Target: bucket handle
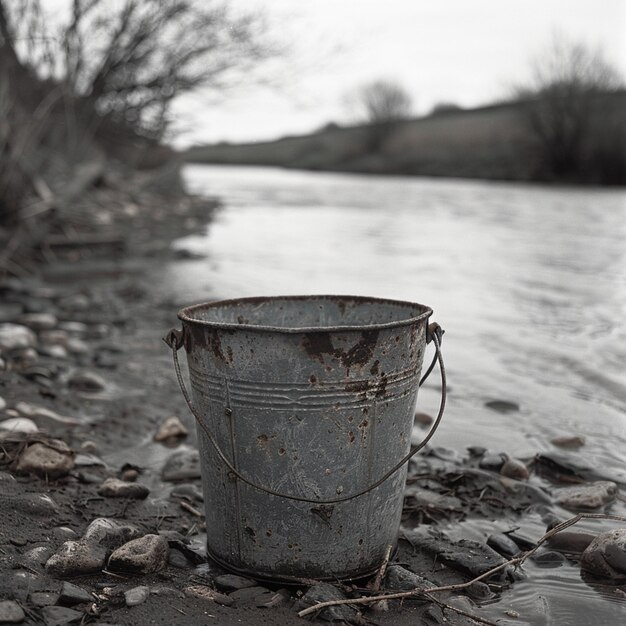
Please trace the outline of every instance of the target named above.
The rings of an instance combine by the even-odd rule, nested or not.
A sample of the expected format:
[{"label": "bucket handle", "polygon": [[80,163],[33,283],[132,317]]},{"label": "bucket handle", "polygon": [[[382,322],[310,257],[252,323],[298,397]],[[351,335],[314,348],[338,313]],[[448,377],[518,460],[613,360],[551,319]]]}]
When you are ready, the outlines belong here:
[{"label": "bucket handle", "polygon": [[441,396],[438,414],[425,438],[381,477],[369,486],[354,493],[324,500],[311,498],[279,492],[255,482],[242,474],[237,469],[226,456],[220,447],[214,435],[208,428],[196,411],[192,403],[181,373],[177,352],[184,345],[184,330],[171,329],[163,339],[167,345],[171,348],[176,375],[183,395],[188,407],[205,434],[221,460],[234,476],[243,482],[256,489],[271,495],[291,500],[319,505],[332,505],[351,500],[366,494],[377,488],[394,474],[422,449],[426,446],[435,433],[441,421],[445,408],[447,392],[447,381],[445,368],[441,352],[441,343],[444,332],[437,323],[432,323],[427,328],[426,339],[427,343],[433,342],[435,346],[435,354],[429,368],[419,382],[420,388],[434,368],[435,364],[439,363],[441,382]]}]

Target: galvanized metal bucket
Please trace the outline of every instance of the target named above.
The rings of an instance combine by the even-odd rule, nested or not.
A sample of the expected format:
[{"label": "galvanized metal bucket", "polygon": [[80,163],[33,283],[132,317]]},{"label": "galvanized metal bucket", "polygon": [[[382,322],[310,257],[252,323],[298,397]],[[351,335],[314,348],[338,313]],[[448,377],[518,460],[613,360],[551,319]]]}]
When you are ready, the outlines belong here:
[{"label": "galvanized metal bucket", "polygon": [[[440,350],[442,332],[437,324],[427,324],[433,310],[418,303],[349,296],[292,296],[228,300],[191,306],[178,312],[183,331],[172,330],[165,339],[172,350],[180,387],[197,421],[206,512],[207,544],[211,557],[231,570],[259,577],[287,580],[302,578],[336,579],[355,578],[374,571],[397,541],[408,459],[432,437],[445,407],[445,371]],[[428,375],[438,359],[442,376],[442,397],[439,413],[429,434],[416,449],[410,450],[411,433],[424,352],[431,339],[437,348]],[[185,347],[194,401],[188,396],[179,367],[177,349]]]}]

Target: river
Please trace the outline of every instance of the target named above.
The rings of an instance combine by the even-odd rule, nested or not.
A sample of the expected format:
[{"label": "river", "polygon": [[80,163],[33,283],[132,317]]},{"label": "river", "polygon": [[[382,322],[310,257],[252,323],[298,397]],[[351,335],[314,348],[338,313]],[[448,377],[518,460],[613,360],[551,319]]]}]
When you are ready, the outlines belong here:
[{"label": "river", "polygon": [[[434,319],[446,330],[443,347],[450,388],[446,415],[433,443],[463,452],[467,445],[477,444],[521,458],[530,458],[539,451],[554,450],[550,440],[559,435],[579,435],[585,437],[584,460],[604,468],[607,474],[626,484],[626,195],[622,190],[582,189],[447,179],[367,176],[293,171],[271,168],[192,165],[183,172],[191,192],[219,197],[224,205],[206,231],[175,243],[204,257],[170,264],[163,278],[176,301],[191,303],[226,297],[323,293],[380,296],[420,302],[434,308]],[[626,614],[626,604],[597,599],[602,593],[582,583],[576,567],[537,570],[537,580],[519,584],[497,604],[533,616],[532,624],[598,624],[598,611],[605,611],[607,624]],[[439,392],[434,381],[420,391],[419,410],[435,414]],[[519,405],[519,411],[501,413],[484,406],[491,400],[503,400]],[[485,531],[485,524],[468,525],[467,531],[476,535]],[[541,596],[547,608],[539,610],[536,597]],[[576,622],[570,616],[578,607],[581,612]]]}]

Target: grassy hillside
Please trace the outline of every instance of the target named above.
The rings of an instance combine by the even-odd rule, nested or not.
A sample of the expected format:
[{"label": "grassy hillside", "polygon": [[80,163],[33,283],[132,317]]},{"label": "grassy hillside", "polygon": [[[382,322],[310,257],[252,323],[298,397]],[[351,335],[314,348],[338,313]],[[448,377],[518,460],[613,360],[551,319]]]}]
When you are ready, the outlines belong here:
[{"label": "grassy hillside", "polygon": [[[542,164],[540,148],[530,133],[523,103],[509,103],[468,110],[455,110],[397,123],[386,136],[379,149],[373,153],[369,148],[372,126],[339,127],[332,126],[310,135],[287,137],[272,141],[238,144],[223,143],[190,148],[185,155],[186,161],[202,163],[269,165],[305,169],[388,174],[399,174],[521,180],[548,180],[552,177]],[[618,117],[621,131],[626,132],[626,92],[603,97],[602,111],[612,118]],[[626,144],[618,148],[626,165]],[[603,182],[592,180],[578,180],[577,182]]]}]

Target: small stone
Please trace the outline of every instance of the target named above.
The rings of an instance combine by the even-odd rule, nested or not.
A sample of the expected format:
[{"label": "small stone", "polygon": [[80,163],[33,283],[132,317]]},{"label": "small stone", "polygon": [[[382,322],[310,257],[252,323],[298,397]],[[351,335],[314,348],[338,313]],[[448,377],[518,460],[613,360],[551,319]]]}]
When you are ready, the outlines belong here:
[{"label": "small stone", "polygon": [[193,565],[185,556],[183,553],[176,549],[170,549],[168,560],[169,565],[179,569],[190,569]]},{"label": "small stone", "polygon": [[550,537],[547,541],[547,545],[554,550],[567,553],[580,554],[589,546],[596,536],[589,533],[565,531],[562,531]]},{"label": "small stone", "polygon": [[95,373],[87,370],[78,370],[72,374],[68,380],[68,384],[71,389],[81,392],[96,392],[104,390],[108,384],[106,382],[102,377]]},{"label": "small stone", "polygon": [[186,499],[191,502],[196,501],[201,503],[204,499],[202,490],[197,486],[193,484],[182,484],[175,487],[170,494],[173,497]]},{"label": "small stone", "polygon": [[81,540],[75,541],[70,540],[65,542],[57,552],[46,563],[46,571],[50,574],[57,577],[70,577],[96,573],[102,570],[106,559],[107,551],[104,547]]},{"label": "small stone", "polygon": [[476,600],[483,601],[489,600],[495,596],[491,591],[489,585],[481,581],[475,581],[467,588],[467,592],[470,596]]},{"label": "small stone", "polygon": [[30,601],[34,606],[39,608],[41,607],[55,605],[59,597],[59,593],[45,592],[32,592],[29,597]]},{"label": "small stone", "polygon": [[417,588],[429,589],[435,586],[433,583],[411,571],[397,564],[392,564],[388,566],[385,577],[385,588],[394,591],[406,591]]},{"label": "small stone", "polygon": [[67,582],[63,582],[61,593],[58,600],[58,604],[65,606],[73,606],[77,604],[90,603],[94,601],[94,598],[91,593],[74,584]]},{"label": "small stone", "polygon": [[89,353],[90,349],[88,344],[80,338],[74,337],[69,337],[66,342],[65,345],[66,350],[71,354],[76,355],[83,355]]},{"label": "small stone", "polygon": [[96,518],[88,527],[83,538],[88,542],[98,544],[112,550],[128,542],[141,536],[140,530],[133,524],[118,521],[106,518]]},{"label": "small stone", "polygon": [[[319,603],[332,600],[343,600],[347,599],[346,595],[338,588],[328,583],[320,582],[310,587],[302,598],[301,597],[292,609],[299,611]],[[319,611],[316,617],[325,621],[353,623],[356,616],[356,611],[352,606],[345,604],[339,605],[329,606]]]},{"label": "small stone", "polygon": [[[89,297],[84,294],[77,293],[65,297],[60,300],[59,304],[65,311],[85,311],[90,308],[91,304]],[[79,322],[66,322],[65,325],[74,324],[83,324]]]},{"label": "small stone", "polygon": [[256,603],[259,598],[262,603],[270,599],[271,595],[272,595],[269,589],[259,586],[255,586],[236,590],[228,595],[239,605]]},{"label": "small stone", "polygon": [[222,591],[228,591],[228,592],[257,586],[257,582],[255,580],[245,577],[233,574],[224,574],[214,578],[213,582],[218,589]]},{"label": "small stone", "polygon": [[519,411],[520,409],[519,405],[513,402],[504,400],[493,400],[485,403],[486,407],[503,414],[506,414]]},{"label": "small stone", "polygon": [[23,373],[32,368],[36,365],[39,359],[37,351],[33,348],[25,348],[23,349],[16,350],[11,353],[11,360],[13,369]]},{"label": "small stone", "polygon": [[45,517],[52,518],[58,514],[58,508],[55,502],[46,494],[26,493],[24,494],[18,494],[10,496],[6,495],[3,498],[3,506],[11,509],[14,511],[33,517]]},{"label": "small stone", "polygon": [[100,486],[98,489],[98,494],[107,497],[122,497],[136,499],[145,499],[150,492],[149,488],[141,484],[132,482],[128,482],[112,477],[106,479]]},{"label": "small stone", "polygon": [[41,343],[51,346],[56,345],[63,347],[65,347],[69,336],[67,332],[59,329],[53,330],[47,330],[39,332],[39,339]]},{"label": "small stone", "polygon": [[485,453],[481,458],[479,462],[479,468],[487,470],[497,472],[499,472],[505,463],[508,459],[508,455],[504,453]]},{"label": "small stone", "polygon": [[518,480],[528,480],[529,476],[529,472],[525,464],[515,459],[508,459],[503,465],[500,470],[501,475]]},{"label": "small stone", "polygon": [[212,601],[224,606],[231,606],[235,603],[234,599],[211,588],[203,585],[192,585],[184,589],[185,595],[205,600]]},{"label": "small stone", "polygon": [[552,439],[551,443],[555,446],[563,448],[577,448],[581,447],[585,445],[585,438],[581,436],[560,436]]},{"label": "small stone", "polygon": [[591,483],[583,484],[559,489],[555,491],[555,499],[556,503],[568,509],[592,510],[600,507],[614,500],[617,493],[617,486],[614,482],[608,481],[599,481]]},{"label": "small stone", "polygon": [[509,617],[515,618],[519,618],[520,616],[519,612],[518,612],[514,610],[510,609],[505,611],[505,614]]},{"label": "small stone", "polygon": [[80,337],[84,335],[88,332],[89,328],[85,323],[74,321],[67,321],[63,322],[60,322],[58,326],[58,330],[61,330],[69,335],[74,336],[78,336]]},{"label": "small stone", "polygon": [[4,398],[0,396],[0,411],[4,410],[6,408],[7,404]]},{"label": "small stone", "polygon": [[538,554],[533,555],[532,560],[538,565],[544,568],[548,568],[559,567],[564,563],[565,559],[559,552],[548,550],[549,551],[544,551]]},{"label": "small stone", "polygon": [[56,479],[65,476],[70,472],[74,465],[73,455],[67,446],[56,440],[52,440],[49,445],[41,443],[34,443],[24,450],[19,457],[16,467],[17,472],[25,474],[34,474],[42,478]]},{"label": "small stone", "polygon": [[49,346],[43,345],[38,348],[39,355],[52,358],[61,359],[59,360],[67,359],[68,353],[65,347],[58,345],[51,345]]},{"label": "small stone", "polygon": [[28,541],[25,537],[18,535],[9,538],[10,543],[16,546],[21,547],[26,546],[28,542]]},{"label": "small stone", "polygon": [[84,613],[68,608],[57,606],[46,606],[41,609],[41,614],[45,622],[46,626],[61,626],[79,621],[83,618]]},{"label": "small stone", "polygon": [[128,482],[133,482],[137,479],[139,475],[139,471],[133,468],[128,468],[122,472],[121,476],[121,480]]},{"label": "small stone", "polygon": [[27,567],[34,568],[43,566],[51,555],[52,551],[52,548],[45,546],[38,546],[27,551],[22,554],[19,560],[20,564]]},{"label": "small stone", "polygon": [[581,567],[585,570],[600,577],[618,581],[626,579],[626,528],[620,528],[604,532],[598,535],[585,550],[581,557]]},{"label": "small stone", "polygon": [[175,440],[186,437],[188,435],[188,431],[177,416],[170,416],[161,425],[155,435],[154,440],[160,442]]},{"label": "small stone", "polygon": [[59,540],[64,542],[70,540],[74,540],[78,538],[77,533],[72,529],[68,527],[63,526],[61,527],[57,527],[53,529],[53,534],[56,540]]},{"label": "small stone", "polygon": [[200,460],[198,451],[193,449],[189,449],[183,451],[177,452],[171,456],[166,462],[162,472],[162,477],[164,481],[174,482],[183,481],[199,478],[201,477],[200,466]]},{"label": "small stone", "polygon": [[96,443],[90,440],[89,440],[82,442],[80,447],[83,452],[87,454],[98,454],[99,449]]},{"label": "small stone", "polygon": [[9,352],[14,350],[31,348],[37,345],[37,338],[34,332],[28,327],[21,325],[9,323],[4,323],[0,325],[0,352]]},{"label": "small stone", "polygon": [[38,432],[37,424],[28,418],[17,417],[1,421],[0,424],[0,430],[12,432],[17,432],[27,434],[32,434]]},{"label": "small stone", "polygon": [[414,416],[414,423],[423,426],[430,426],[434,422],[434,418],[430,415],[425,413],[420,412],[416,412]]},{"label": "small stone", "polygon": [[3,601],[0,601],[0,623],[21,623],[25,618],[25,613],[19,604],[12,600],[7,600]]},{"label": "small stone", "polygon": [[124,596],[126,604],[129,607],[135,606],[141,604],[146,601],[150,594],[150,590],[148,586],[138,586],[124,592]]},{"label": "small stone", "polygon": [[82,423],[80,419],[61,415],[50,409],[41,406],[26,402],[20,402],[16,404],[15,408],[21,416],[32,418],[38,423],[52,422],[53,425],[60,424],[70,427],[72,426],[76,426]]},{"label": "small stone", "polygon": [[493,549],[501,555],[508,559],[516,556],[520,551],[518,545],[504,533],[499,534],[493,534],[488,537],[486,542],[489,547]]},{"label": "small stone", "polygon": [[21,324],[35,331],[51,330],[57,326],[58,322],[57,317],[50,313],[25,313],[19,317],[17,321]]},{"label": "small stone", "polygon": [[132,540],[114,551],[109,558],[108,567],[113,571],[132,573],[153,573],[161,570],[166,566],[169,552],[169,546],[167,541],[163,536],[149,534],[140,538]]}]

